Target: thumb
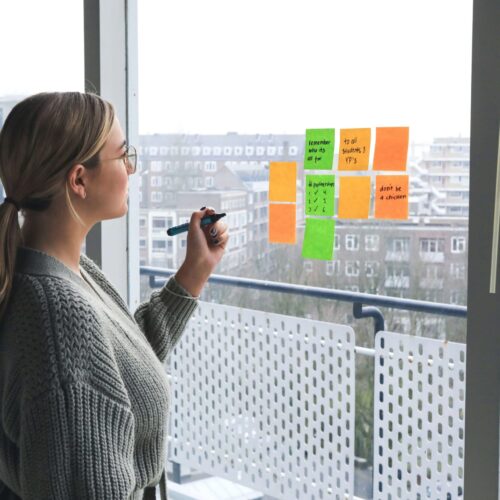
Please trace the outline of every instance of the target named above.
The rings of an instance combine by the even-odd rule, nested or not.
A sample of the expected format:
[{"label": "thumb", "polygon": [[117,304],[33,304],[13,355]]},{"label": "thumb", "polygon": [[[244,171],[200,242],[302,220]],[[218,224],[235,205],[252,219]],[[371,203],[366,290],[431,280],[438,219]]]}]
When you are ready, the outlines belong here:
[{"label": "thumb", "polygon": [[204,210],[202,210],[196,211],[192,213],[189,225],[189,231],[200,229],[201,223],[201,219],[205,216],[206,210],[205,208]]}]

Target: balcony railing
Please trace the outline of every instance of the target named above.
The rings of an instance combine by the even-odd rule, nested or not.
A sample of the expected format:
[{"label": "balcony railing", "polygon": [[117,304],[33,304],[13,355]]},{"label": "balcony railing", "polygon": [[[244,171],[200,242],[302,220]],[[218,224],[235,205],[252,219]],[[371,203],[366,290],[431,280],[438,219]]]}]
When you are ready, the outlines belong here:
[{"label": "balcony railing", "polygon": [[[355,332],[349,326],[202,302],[171,357],[170,370],[174,391],[170,433],[169,460],[174,463],[174,480],[180,481],[180,464],[239,483],[278,499],[300,498],[315,499],[354,498],[354,452],[356,355],[374,358],[373,469],[373,498],[461,498],[463,493],[465,345],[457,343],[384,331],[384,319],[379,307],[465,318],[468,310],[461,306],[226,276],[214,275],[209,279],[212,283],[351,302],[355,318],[372,317],[375,321],[375,345],[373,349],[355,345]],[[151,288],[160,287],[175,270],[143,267],[140,274],[149,276]]]}]

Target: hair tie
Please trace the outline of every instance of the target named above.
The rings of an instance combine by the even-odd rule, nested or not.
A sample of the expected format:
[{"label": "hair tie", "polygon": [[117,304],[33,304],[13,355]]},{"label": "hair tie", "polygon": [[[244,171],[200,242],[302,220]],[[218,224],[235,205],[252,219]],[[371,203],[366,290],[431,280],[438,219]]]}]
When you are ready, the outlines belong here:
[{"label": "hair tie", "polygon": [[20,206],[19,205],[16,201],[9,197],[7,197],[4,199],[4,203],[10,203],[14,205],[18,211],[20,210]]}]

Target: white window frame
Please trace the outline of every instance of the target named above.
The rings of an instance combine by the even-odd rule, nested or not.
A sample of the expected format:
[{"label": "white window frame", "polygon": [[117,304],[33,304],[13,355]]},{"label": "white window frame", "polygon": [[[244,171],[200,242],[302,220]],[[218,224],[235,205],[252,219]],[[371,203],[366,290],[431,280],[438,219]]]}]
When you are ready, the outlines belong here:
[{"label": "white window frame", "polygon": [[464,236],[456,236],[451,238],[451,253],[457,254],[460,253],[465,253],[466,251],[466,237]]},{"label": "white window frame", "polygon": [[345,249],[351,251],[359,251],[359,235],[355,234],[346,234],[345,237]]}]

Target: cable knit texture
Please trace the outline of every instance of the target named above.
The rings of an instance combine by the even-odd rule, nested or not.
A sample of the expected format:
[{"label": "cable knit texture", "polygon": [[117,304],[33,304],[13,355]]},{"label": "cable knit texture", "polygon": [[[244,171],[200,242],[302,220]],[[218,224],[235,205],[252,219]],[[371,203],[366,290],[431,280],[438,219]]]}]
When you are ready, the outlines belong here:
[{"label": "cable knit texture", "polygon": [[165,467],[170,389],[163,363],[179,340],[198,302],[172,278],[131,315],[124,301],[92,260],[82,255],[80,261],[81,277],[55,258],[37,250],[21,246],[18,250],[12,292],[6,312],[0,323],[0,498],[67,500],[71,499],[138,500],[143,498],[145,488],[157,485]]}]

